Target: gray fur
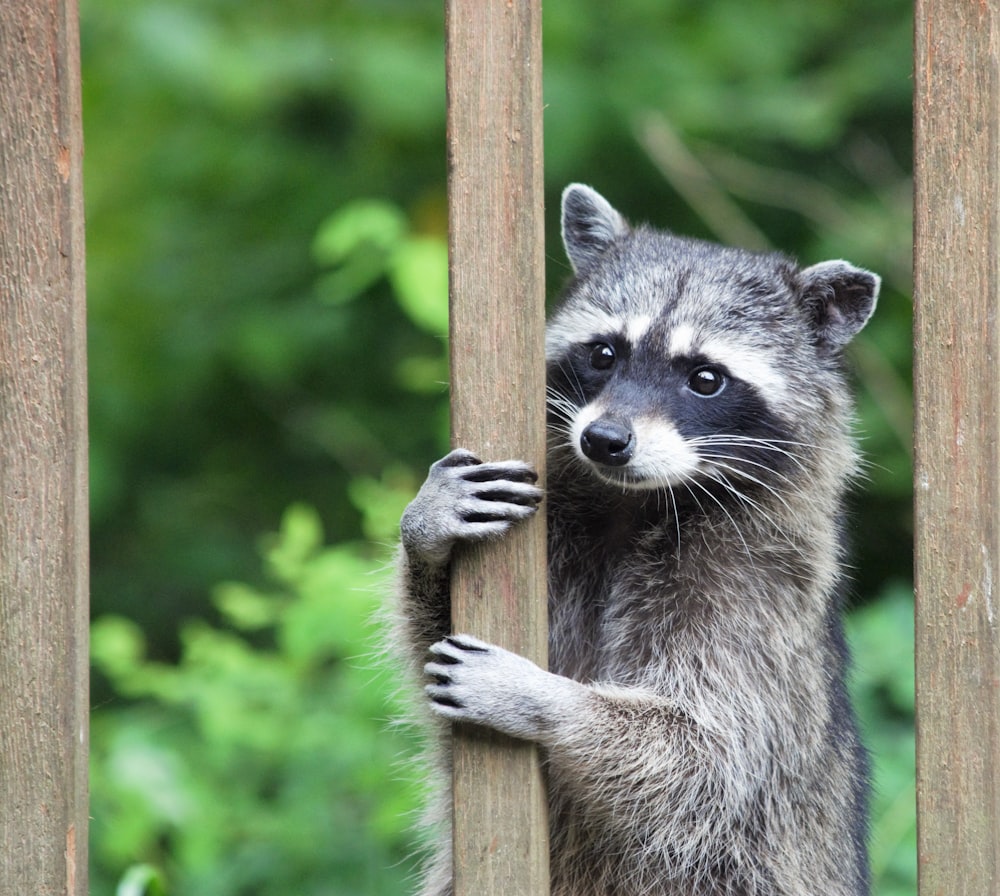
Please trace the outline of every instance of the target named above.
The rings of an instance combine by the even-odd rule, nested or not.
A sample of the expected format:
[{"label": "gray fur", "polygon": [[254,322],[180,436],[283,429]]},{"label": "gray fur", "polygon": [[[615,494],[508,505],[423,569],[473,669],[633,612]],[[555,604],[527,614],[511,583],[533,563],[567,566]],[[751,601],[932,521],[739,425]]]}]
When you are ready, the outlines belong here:
[{"label": "gray fur", "polygon": [[[551,672],[469,635],[449,635],[448,558],[456,541],[496,536],[533,512],[541,495],[523,463],[483,464],[464,451],[438,462],[402,520],[400,617],[416,668],[423,664],[429,705],[439,717],[484,725],[542,745],[549,785],[553,896],[692,896],[860,896],[867,893],[866,762],[845,691],[847,656],[840,617],[843,493],[858,463],[850,436],[851,405],[839,353],[875,309],[878,277],[839,260],[801,269],[783,255],[744,252],[629,225],[591,188],[571,185],[563,195],[563,238],[576,274],[546,332],[549,375],[549,599]],[[450,853],[445,836],[423,883],[425,896],[450,894]]]},{"label": "gray fur", "polygon": [[581,185],[573,185],[564,191],[563,200],[562,236],[567,253],[575,272],[579,274],[599,261],[608,247],[628,231],[627,224],[618,212],[597,192]]}]

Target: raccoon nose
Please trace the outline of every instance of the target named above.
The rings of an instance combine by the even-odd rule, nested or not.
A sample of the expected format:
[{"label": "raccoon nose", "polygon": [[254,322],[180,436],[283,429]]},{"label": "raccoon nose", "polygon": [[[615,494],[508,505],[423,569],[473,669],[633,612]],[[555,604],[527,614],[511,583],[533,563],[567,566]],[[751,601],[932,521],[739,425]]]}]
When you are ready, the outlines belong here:
[{"label": "raccoon nose", "polygon": [[610,466],[622,466],[628,463],[633,456],[636,442],[634,434],[628,426],[616,421],[607,419],[599,419],[589,424],[584,430],[580,437],[581,448],[585,456],[595,462]]}]

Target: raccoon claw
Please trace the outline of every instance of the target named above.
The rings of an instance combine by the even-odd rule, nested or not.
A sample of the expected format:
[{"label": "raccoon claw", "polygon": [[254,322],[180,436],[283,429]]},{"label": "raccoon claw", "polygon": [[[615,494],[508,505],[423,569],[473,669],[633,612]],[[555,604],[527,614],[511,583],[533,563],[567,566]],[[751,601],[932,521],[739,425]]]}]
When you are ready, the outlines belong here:
[{"label": "raccoon claw", "polygon": [[556,716],[567,708],[572,709],[583,685],[545,671],[524,657],[467,635],[460,634],[449,636],[430,647],[431,660],[423,667],[429,682],[424,689],[436,714],[453,721],[485,725],[517,738],[543,741]]},{"label": "raccoon claw", "polygon": [[[451,635],[430,647],[431,660],[423,669],[430,682],[424,687],[432,707],[437,714],[453,721],[487,725],[500,727],[494,717],[511,690],[516,684],[507,677],[515,665],[524,664],[539,670],[523,658],[466,635]],[[520,731],[519,736],[529,736]]]},{"label": "raccoon claw", "polygon": [[432,471],[436,467],[454,467],[479,465],[483,462],[471,452],[464,449],[455,449],[431,466]]},{"label": "raccoon claw", "polygon": [[428,478],[404,513],[401,523],[402,542],[408,554],[432,565],[445,565],[454,544],[459,541],[472,541],[502,536],[514,523],[534,515],[543,493],[536,485],[537,475],[529,465],[519,461],[484,463],[467,450],[457,449],[431,466]]}]

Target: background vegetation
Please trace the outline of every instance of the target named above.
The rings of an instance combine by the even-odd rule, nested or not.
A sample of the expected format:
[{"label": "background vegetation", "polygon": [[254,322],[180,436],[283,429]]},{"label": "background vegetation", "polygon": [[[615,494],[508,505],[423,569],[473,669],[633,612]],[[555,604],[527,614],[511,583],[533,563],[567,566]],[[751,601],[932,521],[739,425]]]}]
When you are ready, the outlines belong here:
[{"label": "background vegetation", "polygon": [[[415,845],[406,828],[420,795],[416,776],[402,760],[414,751],[414,732],[387,723],[401,711],[391,671],[378,668],[374,622],[399,512],[447,441],[443,26],[440,0],[143,0],[83,0],[91,392],[94,632],[92,890],[93,894],[375,894],[405,892]],[[872,466],[854,504],[857,568],[850,628],[857,656],[856,696],[877,766],[873,866],[880,895],[914,892],[909,459],[910,5],[899,0],[704,0],[547,0],[545,7],[545,113],[551,291],[567,276],[554,220],[560,189],[572,179],[592,183],[628,214],[689,233],[752,246],[777,245],[808,263],[843,256],[885,275],[881,308],[853,352],[860,387],[859,431]]]}]

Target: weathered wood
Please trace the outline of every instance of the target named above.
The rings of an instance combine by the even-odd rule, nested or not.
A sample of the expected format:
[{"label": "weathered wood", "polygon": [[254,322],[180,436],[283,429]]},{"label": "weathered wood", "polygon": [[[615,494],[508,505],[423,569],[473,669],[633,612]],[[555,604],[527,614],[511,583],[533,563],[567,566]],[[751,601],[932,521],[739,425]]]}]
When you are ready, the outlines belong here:
[{"label": "weathered wood", "polygon": [[[543,475],[545,448],[544,385],[544,285],[540,4],[536,1],[450,0],[446,5],[448,99],[452,442],[491,460],[514,458],[529,460]],[[540,894],[548,892],[548,847],[545,793],[535,746],[460,727],[453,738],[455,894]],[[547,651],[544,513],[500,541],[456,556],[452,582],[453,628],[500,644],[545,665]]]},{"label": "weathered wood", "polygon": [[75,0],[4,0],[0,7],[0,441],[0,894],[85,896],[87,888],[88,607],[84,257],[81,162],[82,150],[77,8]]},{"label": "weathered wood", "polygon": [[944,0],[917,0],[916,9],[915,66],[915,259],[916,595],[918,864],[921,896],[1000,893],[1000,589],[1000,475],[998,451],[1000,432],[1000,165],[1000,9],[996,0],[960,4]]}]

